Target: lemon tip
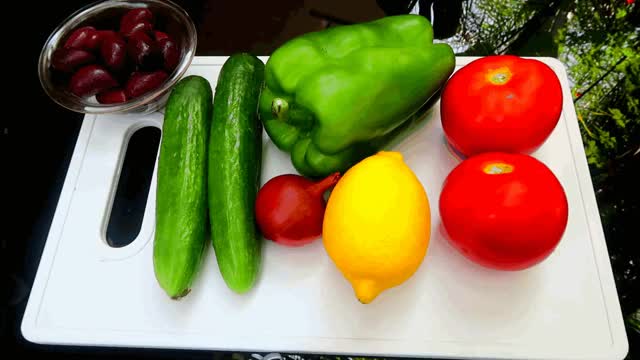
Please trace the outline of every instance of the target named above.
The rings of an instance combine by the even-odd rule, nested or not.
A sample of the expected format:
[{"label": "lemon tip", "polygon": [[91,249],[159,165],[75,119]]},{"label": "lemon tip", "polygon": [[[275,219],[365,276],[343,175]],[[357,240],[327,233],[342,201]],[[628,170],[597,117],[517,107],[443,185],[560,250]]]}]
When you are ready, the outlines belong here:
[{"label": "lemon tip", "polygon": [[366,304],[370,303],[380,294],[381,290],[373,281],[369,280],[364,280],[360,281],[355,281],[353,284],[353,288],[357,298],[361,303]]}]

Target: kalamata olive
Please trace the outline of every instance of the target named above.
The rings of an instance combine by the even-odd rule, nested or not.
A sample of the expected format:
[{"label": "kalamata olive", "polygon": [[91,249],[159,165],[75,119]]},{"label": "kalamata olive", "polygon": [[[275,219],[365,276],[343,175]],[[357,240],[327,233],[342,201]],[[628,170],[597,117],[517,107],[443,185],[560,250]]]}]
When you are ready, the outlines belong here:
[{"label": "kalamata olive", "polygon": [[89,51],[97,49],[100,43],[100,38],[99,33],[94,27],[90,26],[85,26],[75,30],[71,34],[66,41],[63,48],[71,48],[87,50]]},{"label": "kalamata olive", "polygon": [[81,66],[94,63],[96,59],[92,53],[82,49],[60,48],[54,52],[51,59],[52,67],[56,70],[67,73],[71,73]]},{"label": "kalamata olive", "polygon": [[103,91],[117,86],[118,84],[114,77],[103,67],[99,65],[91,64],[93,65],[88,65],[81,68],[75,73],[73,75],[70,80],[69,86],[72,93],[80,97],[89,97]]},{"label": "kalamata olive", "polygon": [[180,51],[175,43],[172,39],[167,37],[162,39],[158,41],[158,47],[162,56],[164,69],[168,72],[174,71],[180,60]]},{"label": "kalamata olive", "polygon": [[137,32],[130,37],[127,44],[129,56],[134,60],[134,62],[142,67],[148,67],[153,63],[158,52],[157,45],[145,32]]},{"label": "kalamata olive", "polygon": [[111,37],[119,33],[115,32],[117,31],[109,30],[98,30],[98,35],[100,38],[102,43],[103,39],[105,39]]},{"label": "kalamata olive", "polygon": [[122,30],[121,28],[121,34],[126,37],[130,37],[134,34],[138,32],[142,32],[146,34],[151,34],[153,31],[153,27],[150,22],[143,21],[142,22],[134,23],[127,25],[126,24]]},{"label": "kalamata olive", "polygon": [[129,28],[133,25],[144,21],[153,25],[154,21],[154,17],[152,12],[147,8],[136,8],[138,9],[133,9],[124,14],[121,20],[120,25],[120,29],[124,34],[124,27]]},{"label": "kalamata olive", "polygon": [[97,101],[102,104],[112,104],[125,102],[127,101],[127,97],[124,90],[119,88],[115,88],[117,89],[108,90],[98,93],[96,96]]},{"label": "kalamata olive", "polygon": [[156,41],[158,42],[163,39],[169,38],[169,35],[161,31],[156,31],[158,30],[154,31],[154,36]]},{"label": "kalamata olive", "polygon": [[127,45],[122,36],[114,32],[108,33],[104,32],[101,47],[101,56],[106,66],[111,70],[115,72],[122,70],[126,63],[127,57]]},{"label": "kalamata olive", "polygon": [[135,98],[155,89],[161,85],[168,77],[167,73],[161,70],[157,71],[151,72],[137,72],[132,74],[125,87],[125,92],[128,98]]}]

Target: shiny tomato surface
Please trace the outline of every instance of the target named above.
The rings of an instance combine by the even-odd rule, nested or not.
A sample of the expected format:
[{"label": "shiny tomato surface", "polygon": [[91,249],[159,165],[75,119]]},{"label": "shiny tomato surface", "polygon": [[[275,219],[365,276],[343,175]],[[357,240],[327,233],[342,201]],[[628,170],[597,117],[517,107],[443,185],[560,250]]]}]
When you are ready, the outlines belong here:
[{"label": "shiny tomato surface", "polygon": [[563,97],[559,79],[551,68],[541,61],[509,55],[485,56],[471,62],[453,74],[444,87],[441,102],[441,118],[444,132],[447,139],[452,146],[466,156],[492,151],[530,153],[543,144],[555,127],[561,114]]},{"label": "shiny tomato surface", "polygon": [[504,270],[521,270],[537,264],[547,258],[557,246],[564,234],[568,219],[568,203],[563,187],[551,170],[543,163],[529,155],[501,153],[482,153],[464,160],[449,174],[444,183],[439,202],[441,220],[451,243],[466,257],[479,264],[492,268]]}]

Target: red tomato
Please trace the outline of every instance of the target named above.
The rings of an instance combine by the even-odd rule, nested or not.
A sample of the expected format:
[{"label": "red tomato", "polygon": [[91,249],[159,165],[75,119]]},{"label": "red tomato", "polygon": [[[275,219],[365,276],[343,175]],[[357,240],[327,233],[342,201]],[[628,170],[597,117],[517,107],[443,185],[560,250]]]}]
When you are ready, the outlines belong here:
[{"label": "red tomato", "polygon": [[563,97],[560,82],[551,68],[542,62],[534,59],[526,59],[510,55],[496,55],[483,57],[473,61],[454,73],[444,87],[441,100],[441,116],[444,133],[451,145],[466,156],[492,151],[530,153],[539,147],[548,137],[555,127],[561,114]]},{"label": "red tomato", "polygon": [[449,174],[444,183],[439,202],[441,220],[451,243],[464,255],[475,262],[488,267],[504,270],[520,270],[533,266],[547,258],[556,247],[564,233],[568,218],[568,203],[563,187],[549,168],[541,162],[528,155],[501,153],[494,152],[477,155],[464,160]]}]

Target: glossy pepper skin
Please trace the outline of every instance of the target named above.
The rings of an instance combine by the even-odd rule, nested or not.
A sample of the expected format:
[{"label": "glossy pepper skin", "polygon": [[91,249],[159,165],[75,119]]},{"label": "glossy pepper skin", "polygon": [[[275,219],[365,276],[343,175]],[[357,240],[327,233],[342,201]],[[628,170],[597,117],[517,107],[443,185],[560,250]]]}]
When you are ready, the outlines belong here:
[{"label": "glossy pepper skin", "polygon": [[371,22],[330,28],[322,31],[304,34],[285,43],[270,56],[265,68],[265,85],[260,98],[259,113],[267,134],[278,148],[291,154],[292,163],[301,175],[316,177],[344,171],[362,159],[383,147],[394,135],[394,131],[414,115],[441,88],[452,73],[455,65],[455,55],[448,44],[434,44],[432,27],[427,19],[418,15],[399,15],[382,18]]}]

